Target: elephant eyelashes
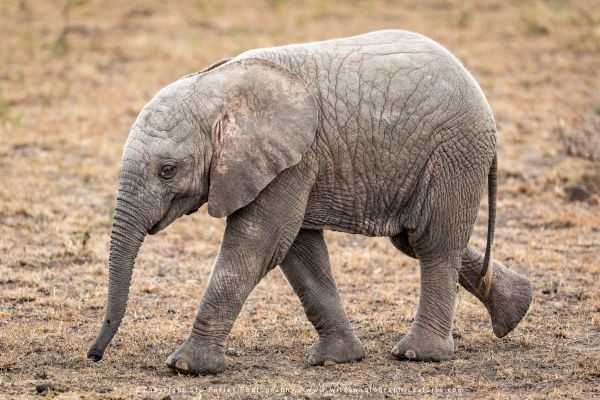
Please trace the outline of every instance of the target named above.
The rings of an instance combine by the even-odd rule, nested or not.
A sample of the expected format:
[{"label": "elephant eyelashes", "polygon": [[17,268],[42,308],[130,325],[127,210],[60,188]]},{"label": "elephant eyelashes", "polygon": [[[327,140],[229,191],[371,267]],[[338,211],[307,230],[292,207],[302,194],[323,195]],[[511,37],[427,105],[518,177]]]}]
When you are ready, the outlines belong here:
[{"label": "elephant eyelashes", "polygon": [[176,165],[174,164],[165,164],[160,167],[159,175],[164,179],[171,179],[176,173]]}]

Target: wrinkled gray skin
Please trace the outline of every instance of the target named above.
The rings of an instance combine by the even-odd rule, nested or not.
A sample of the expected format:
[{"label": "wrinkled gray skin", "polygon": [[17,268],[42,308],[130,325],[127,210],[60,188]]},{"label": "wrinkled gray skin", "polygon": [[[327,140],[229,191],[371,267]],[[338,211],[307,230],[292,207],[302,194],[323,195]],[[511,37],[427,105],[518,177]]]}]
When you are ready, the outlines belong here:
[{"label": "wrinkled gray skin", "polygon": [[98,361],[117,330],[125,311],[134,261],[145,235],[157,233],[182,215],[192,213],[207,201],[210,215],[228,218],[224,238],[189,338],[166,361],[171,368],[190,374],[218,373],[226,369],[224,343],[246,298],[265,274],[279,264],[320,336],[318,342],[309,350],[308,361],[311,365],[359,360],[364,356],[364,349],[349,323],[331,269],[322,230],[327,229],[372,236],[387,236],[399,250],[419,260],[421,273],[420,303],[410,330],[393,348],[392,354],[401,359],[440,361],[452,358],[454,349],[451,331],[457,281],[488,308],[495,334],[501,338],[514,328],[527,311],[532,296],[529,280],[494,261],[493,278],[489,294],[481,286],[484,256],[467,244],[490,172],[490,193],[495,194],[495,123],[490,109],[477,83],[455,58],[438,44],[422,36],[404,31],[383,31],[344,39],[250,51],[181,79],[161,90],[143,109],[132,128],[125,147],[110,247],[108,302],[101,332],[87,354]]}]

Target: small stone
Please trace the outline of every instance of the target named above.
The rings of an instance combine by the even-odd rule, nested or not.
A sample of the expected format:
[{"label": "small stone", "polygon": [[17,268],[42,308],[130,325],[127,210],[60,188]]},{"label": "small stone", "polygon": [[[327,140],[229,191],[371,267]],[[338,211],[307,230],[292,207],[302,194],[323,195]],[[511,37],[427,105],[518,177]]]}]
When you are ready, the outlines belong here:
[{"label": "small stone", "polygon": [[576,185],[572,186],[569,186],[564,189],[565,192],[569,201],[573,202],[576,201],[585,201],[589,199],[591,195],[587,189],[584,185]]},{"label": "small stone", "polygon": [[52,388],[52,383],[50,382],[46,382],[38,384],[37,384],[35,388],[37,393],[44,393],[48,391],[48,390]]},{"label": "small stone", "polygon": [[114,389],[107,387],[100,387],[96,389],[97,394],[98,393],[107,393],[112,391]]},{"label": "small stone", "polygon": [[239,350],[233,348],[229,348],[226,350],[226,354],[227,356],[238,357],[242,355],[242,352]]}]

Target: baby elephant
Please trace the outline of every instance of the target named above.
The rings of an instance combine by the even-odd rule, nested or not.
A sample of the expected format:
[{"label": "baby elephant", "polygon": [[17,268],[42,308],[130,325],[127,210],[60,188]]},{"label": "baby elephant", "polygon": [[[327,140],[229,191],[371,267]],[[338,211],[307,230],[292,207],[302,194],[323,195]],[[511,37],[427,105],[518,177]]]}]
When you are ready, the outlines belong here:
[{"label": "baby elephant", "polygon": [[[457,282],[478,298],[489,311],[494,332],[500,338],[512,330],[526,313],[532,297],[529,280],[491,259],[496,199],[496,127],[492,112],[478,84],[455,57],[434,41],[412,32],[391,30],[335,40],[254,50],[214,64],[201,72],[188,75],[162,89],[142,110],[132,127],[124,151],[110,245],[108,301],[100,333],[87,354],[98,362],[118,329],[125,311],[134,261],[146,234],[155,234],[184,214],[191,214],[207,202],[211,217],[228,217],[223,241],[189,338],[166,360],[170,368],[189,374],[219,373],[226,368],[225,341],[243,304],[255,285],[275,266],[280,265],[318,333],[320,339],[308,352],[310,365],[350,362],[364,358],[364,349],[349,323],[332,273],[322,230],[327,229],[369,236],[387,236],[398,250],[419,260],[421,279],[420,304],[408,333],[393,347],[392,354],[399,359],[438,361],[450,359],[454,351],[452,325]],[[485,186],[489,194],[489,224],[486,250],[484,256],[468,245]]]}]

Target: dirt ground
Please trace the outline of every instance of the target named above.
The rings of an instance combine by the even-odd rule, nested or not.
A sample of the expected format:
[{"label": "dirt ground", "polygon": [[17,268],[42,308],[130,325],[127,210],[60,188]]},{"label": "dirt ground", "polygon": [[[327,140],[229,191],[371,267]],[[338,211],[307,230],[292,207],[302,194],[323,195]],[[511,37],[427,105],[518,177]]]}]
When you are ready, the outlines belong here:
[{"label": "dirt ground", "polygon": [[[64,398],[275,398],[400,397],[404,395],[487,398],[592,398],[600,396],[600,9],[598,1],[481,1],[436,0],[411,3],[374,0],[349,3],[309,1],[121,1],[78,0],[58,1],[4,0],[0,9],[0,398],[41,396]],[[100,363],[91,363],[85,354],[99,327],[106,298],[107,249],[122,148],[134,116],[159,88],[185,74],[247,49],[346,36],[386,28],[408,29],[428,35],[458,55],[482,85],[496,115],[499,128],[499,195],[495,258],[532,278],[535,293],[530,311],[518,328],[504,339],[495,339],[484,308],[467,291],[459,290],[454,334],[456,349],[454,360],[441,363],[409,363],[392,360],[389,350],[407,330],[417,306],[419,277],[416,262],[398,253],[386,238],[371,238],[328,232],[326,236],[336,277],[350,317],[368,352],[363,362],[327,367],[307,367],[304,354],[316,336],[297,298],[277,268],[251,293],[228,342],[229,368],[220,376],[190,377],[175,375],[164,366],[165,358],[187,337],[220,242],[225,221],[209,218],[204,208],[145,241],[137,262],[128,312],[120,331]],[[485,201],[471,242],[483,250],[487,216]]]}]

